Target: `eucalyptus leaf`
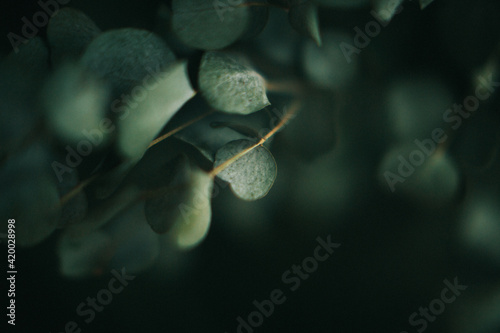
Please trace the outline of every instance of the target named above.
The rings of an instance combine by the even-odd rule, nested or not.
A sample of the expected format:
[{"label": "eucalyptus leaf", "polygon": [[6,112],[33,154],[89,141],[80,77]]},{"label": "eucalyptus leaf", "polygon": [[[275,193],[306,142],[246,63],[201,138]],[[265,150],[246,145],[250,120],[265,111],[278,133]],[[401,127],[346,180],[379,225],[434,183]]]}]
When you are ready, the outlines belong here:
[{"label": "eucalyptus leaf", "polygon": [[213,178],[207,173],[199,169],[193,169],[190,174],[189,190],[185,196],[185,200],[175,208],[179,210],[180,214],[175,218],[171,232],[165,236],[169,238],[181,249],[188,249],[197,245],[206,237],[210,225],[212,212],[211,207],[211,203],[213,184]]},{"label": "eucalyptus leaf", "polygon": [[101,34],[90,43],[81,58],[82,64],[102,77],[109,81],[113,89],[113,97],[118,98],[123,102],[124,96],[120,95],[130,92],[134,87],[143,87],[148,86],[153,79],[157,75],[169,65],[175,61],[175,56],[162,39],[149,31],[132,28],[123,28],[121,29],[111,30]]},{"label": "eucalyptus leaf", "polygon": [[289,11],[289,21],[292,27],[300,33],[312,38],[319,47],[322,43],[320,33],[318,13],[318,9],[314,4],[309,1],[295,6],[291,7]]},{"label": "eucalyptus leaf", "polygon": [[127,157],[133,160],[139,159],[142,155],[150,143],[170,119],[195,93],[191,86],[187,71],[187,61],[180,61],[173,64],[155,78],[155,85],[144,89],[144,96],[141,100],[137,100],[125,106],[124,113],[120,118],[118,124],[119,129],[118,142],[121,152]]},{"label": "eucalyptus leaf", "polygon": [[174,173],[172,181],[168,185],[163,187],[155,196],[145,201],[145,215],[148,223],[156,233],[164,233],[170,230],[179,218],[180,213],[179,206],[189,199],[189,195],[191,188],[191,171],[187,157],[183,156],[176,161],[172,168]]},{"label": "eucalyptus leaf", "polygon": [[[234,162],[223,169],[217,176],[230,184],[232,190],[239,198],[250,201],[259,199],[265,196],[271,188],[276,178],[277,172],[277,167],[274,158],[267,148],[259,145],[244,155],[235,160]],[[251,140],[236,140],[227,144],[218,150],[215,159],[214,168],[217,167],[254,144]]]},{"label": "eucalyptus leaf", "polygon": [[[217,150],[231,141],[242,139],[256,139],[264,136],[274,126],[266,109],[248,115],[241,115],[216,112],[206,116],[175,134],[175,137],[180,139],[196,147],[211,163],[210,168],[212,166]],[[166,132],[174,129],[186,122],[208,112],[210,108],[201,96],[196,96],[185,105],[174,117],[165,128]],[[271,141],[269,139],[266,144]]]},{"label": "eucalyptus leaf", "polygon": [[213,1],[199,0],[173,0],[172,5],[173,16],[172,19],[172,27],[177,36],[187,45],[196,48],[207,50],[223,49],[238,40],[253,32],[259,32],[264,26],[267,19],[267,8],[255,8],[245,5],[246,0],[217,0]]},{"label": "eucalyptus leaf", "polygon": [[233,58],[222,53],[208,52],[202,57],[199,74],[199,84],[201,93],[212,107],[218,110],[230,113],[245,114],[249,114],[262,109],[270,104],[266,94],[265,81],[263,77],[253,70],[239,63]]},{"label": "eucalyptus leaf", "polygon": [[101,138],[100,143],[104,142],[108,133],[100,130],[100,125],[104,117],[109,106],[110,91],[109,87],[93,73],[90,73],[79,65],[75,64],[67,64],[56,71],[47,82],[44,88],[42,101],[44,106],[48,122],[50,127],[59,138],[67,142],[76,144],[83,140],[86,140],[90,132],[98,132]]},{"label": "eucalyptus leaf", "polygon": [[79,10],[71,8],[63,8],[56,13],[50,20],[47,29],[47,39],[50,47],[52,64],[58,64],[67,59],[76,59],[82,54],[87,46],[101,31],[89,17]]}]

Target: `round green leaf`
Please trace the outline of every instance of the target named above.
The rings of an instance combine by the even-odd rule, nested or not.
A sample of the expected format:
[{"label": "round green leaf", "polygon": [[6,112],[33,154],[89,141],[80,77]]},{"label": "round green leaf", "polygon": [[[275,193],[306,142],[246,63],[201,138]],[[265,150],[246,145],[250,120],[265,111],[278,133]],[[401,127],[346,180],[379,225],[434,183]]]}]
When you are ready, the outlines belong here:
[{"label": "round green leaf", "polygon": [[[259,199],[265,196],[271,188],[276,178],[277,172],[277,167],[274,158],[267,148],[262,146],[258,146],[236,160],[217,175],[225,181],[229,182],[232,190],[239,198],[250,201]],[[217,151],[215,159],[214,167],[217,167],[250,146],[255,145],[251,141],[243,139],[230,142]]]},{"label": "round green leaf", "polygon": [[206,52],[202,59],[199,74],[199,83],[200,91],[211,106],[218,110],[230,113],[247,114],[260,110],[271,104],[266,96],[265,81],[263,77],[253,70],[239,63],[234,59],[222,53],[210,52]]}]

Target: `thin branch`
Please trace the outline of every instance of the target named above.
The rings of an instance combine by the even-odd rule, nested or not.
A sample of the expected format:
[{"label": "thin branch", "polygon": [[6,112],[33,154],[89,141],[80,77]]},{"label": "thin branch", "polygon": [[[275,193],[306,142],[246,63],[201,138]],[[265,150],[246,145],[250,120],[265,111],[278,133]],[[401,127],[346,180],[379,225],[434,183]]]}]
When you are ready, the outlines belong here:
[{"label": "thin branch", "polygon": [[222,171],[226,168],[245,155],[254,149],[262,145],[272,136],[279,130],[288,123],[288,122],[296,113],[299,110],[302,103],[298,100],[295,100],[289,110],[277,125],[266,135],[262,138],[255,144],[243,150],[229,159],[224,162],[208,173],[213,178]]},{"label": "thin branch", "polygon": [[215,110],[211,110],[191,120],[176,128],[172,130],[152,141],[148,147],[148,149],[162,141],[182,130],[200,120],[215,112]]}]

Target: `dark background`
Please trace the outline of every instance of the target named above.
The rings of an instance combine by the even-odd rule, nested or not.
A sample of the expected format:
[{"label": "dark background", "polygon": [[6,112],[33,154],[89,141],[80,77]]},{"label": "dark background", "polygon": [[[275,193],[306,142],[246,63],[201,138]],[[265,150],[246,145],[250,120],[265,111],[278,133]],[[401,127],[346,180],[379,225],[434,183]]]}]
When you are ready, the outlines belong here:
[{"label": "dark background", "polygon": [[[58,274],[57,233],[35,248],[17,249],[16,332],[63,332],[67,321],[76,321],[83,332],[236,332],[238,316],[247,317],[254,309],[253,300],[266,300],[273,289],[282,288],[287,298],[255,332],[417,332],[408,322],[408,316],[440,295],[444,279],[457,279],[469,288],[428,327],[427,332],[463,332],[500,333],[500,303],[493,301],[500,296],[499,262],[484,260],[481,252],[469,252],[458,236],[458,223],[462,206],[472,189],[487,189],[498,204],[498,163],[484,176],[474,175],[461,168],[461,189],[452,202],[437,207],[420,204],[382,190],[376,180],[378,163],[385,147],[376,124],[370,124],[370,108],[380,107],[380,86],[392,75],[424,71],[441,75],[454,91],[457,101],[461,101],[470,89],[469,81],[472,70],[486,61],[500,41],[500,1],[437,0],[423,12],[415,2],[404,2],[405,8],[371,43],[362,55],[367,78],[362,84],[364,88],[347,93],[345,97],[348,131],[363,133],[352,150],[354,158],[350,167],[359,184],[359,189],[340,213],[327,210],[317,213],[296,207],[300,197],[288,190],[295,185],[294,165],[296,156],[288,152],[287,142],[277,135],[272,149],[279,167],[278,181],[268,196],[257,203],[239,203],[227,189],[213,200],[213,219],[209,235],[202,244],[165,268],[154,267],[141,273],[88,325],[75,313],[77,306],[106,286],[112,275],[106,272],[99,278],[80,281],[69,280]],[[157,1],[75,1],[70,5],[84,10],[102,30],[127,26],[152,29]],[[329,235],[342,246],[293,292],[280,280],[283,273],[313,253],[317,236],[325,238]],[[22,16],[30,16],[39,9],[34,1],[10,1],[3,2],[1,55],[11,50],[6,35],[9,31],[20,33]],[[367,8],[351,11],[322,10],[321,15],[322,26],[332,26],[349,32],[371,20]],[[473,146],[478,155],[489,152],[496,143],[489,137],[480,136]],[[498,122],[498,97],[489,101],[488,123]],[[498,315],[480,317],[483,307]],[[335,187],[336,183],[325,183],[326,187]],[[303,201],[311,194],[303,193]]]}]

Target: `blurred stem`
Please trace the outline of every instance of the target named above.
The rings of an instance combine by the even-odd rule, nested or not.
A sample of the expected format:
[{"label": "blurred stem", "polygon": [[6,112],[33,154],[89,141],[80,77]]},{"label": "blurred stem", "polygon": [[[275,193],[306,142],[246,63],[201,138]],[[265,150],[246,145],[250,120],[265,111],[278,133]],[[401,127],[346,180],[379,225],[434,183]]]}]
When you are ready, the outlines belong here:
[{"label": "blurred stem", "polygon": [[209,174],[213,179],[219,173],[239,159],[254,149],[262,145],[279,130],[288,123],[289,120],[294,117],[294,116],[300,108],[302,103],[300,100],[296,99],[292,104],[289,110],[277,125],[266,135],[262,138],[255,144],[243,150],[229,159],[224,162],[212,170]]},{"label": "blurred stem", "polygon": [[306,89],[304,85],[299,81],[293,80],[289,80],[285,81],[272,81],[266,82],[266,89],[271,92],[280,92],[289,93],[293,94],[300,95],[304,94]]},{"label": "blurred stem", "polygon": [[[187,127],[200,120],[215,112],[215,110],[211,110],[191,120],[172,130],[152,141],[148,147],[148,149],[164,140]],[[102,174],[98,173],[79,183],[72,189],[67,193],[60,198],[60,205],[62,206],[66,204],[70,200],[78,194],[86,187]]]},{"label": "blurred stem", "polygon": [[60,198],[60,206],[64,206],[64,205],[78,194],[87,186],[93,181],[101,174],[97,173],[76,185],[76,186],[67,193]]}]

